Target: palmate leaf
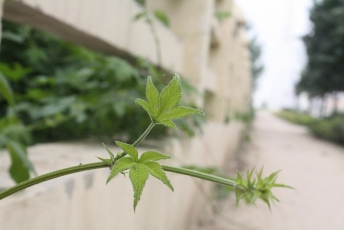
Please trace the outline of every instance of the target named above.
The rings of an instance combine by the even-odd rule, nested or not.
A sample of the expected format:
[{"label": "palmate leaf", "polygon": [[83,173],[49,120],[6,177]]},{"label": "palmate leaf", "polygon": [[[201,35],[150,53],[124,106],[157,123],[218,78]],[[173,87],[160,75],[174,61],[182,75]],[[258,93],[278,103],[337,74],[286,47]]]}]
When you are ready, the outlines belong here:
[{"label": "palmate leaf", "polygon": [[[133,186],[134,192],[134,212],[140,199],[143,189],[150,174],[154,177],[160,180],[165,184],[173,191],[173,188],[165,173],[162,169],[160,164],[155,161],[166,159],[170,159],[170,157],[162,154],[155,151],[145,151],[138,160],[138,153],[135,147],[131,145],[122,142],[116,141],[116,144],[124,150],[128,155],[128,156],[121,158],[115,162],[112,168],[110,175],[107,180],[107,183],[120,173],[124,171],[129,169],[129,176]],[[102,161],[108,164],[108,162],[113,163],[110,159],[106,159],[98,158]]]},{"label": "palmate leaf", "polygon": [[182,118],[193,115],[205,115],[203,111],[194,108],[183,106],[177,106],[177,105],[181,99],[181,83],[179,75],[175,74],[175,75],[168,85],[161,91],[160,96],[158,91],[155,87],[150,76],[149,76],[147,80],[146,91],[146,95],[147,101],[136,99],[136,103],[140,105],[144,109],[145,109],[154,123],[163,125],[174,129],[178,131],[178,129],[172,120]]}]

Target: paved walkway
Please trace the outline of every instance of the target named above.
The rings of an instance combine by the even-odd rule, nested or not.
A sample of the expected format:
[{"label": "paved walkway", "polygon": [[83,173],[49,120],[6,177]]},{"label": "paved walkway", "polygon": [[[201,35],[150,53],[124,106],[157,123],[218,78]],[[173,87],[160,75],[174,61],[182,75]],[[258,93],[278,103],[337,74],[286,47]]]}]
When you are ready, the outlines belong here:
[{"label": "paved walkway", "polygon": [[312,137],[304,127],[293,125],[267,112],[258,112],[250,137],[252,141],[245,145],[240,157],[245,163],[244,168],[251,168],[256,165],[259,170],[264,164],[264,170],[267,174],[274,171],[281,170],[277,182],[293,186],[297,190],[274,188],[275,194],[281,202],[272,207],[272,212],[261,202],[257,203],[257,208],[248,206],[243,203],[236,209],[233,205],[233,199],[227,202],[224,210],[212,227],[206,229],[239,229],[272,230],[344,230],[344,148]]}]

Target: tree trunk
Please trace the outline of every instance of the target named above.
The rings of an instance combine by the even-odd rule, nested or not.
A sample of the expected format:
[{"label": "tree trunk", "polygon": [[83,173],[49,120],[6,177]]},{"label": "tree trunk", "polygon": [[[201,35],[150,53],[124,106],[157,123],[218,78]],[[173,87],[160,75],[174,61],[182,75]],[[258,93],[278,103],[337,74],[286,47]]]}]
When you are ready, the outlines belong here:
[{"label": "tree trunk", "polygon": [[311,115],[313,107],[314,102],[314,98],[312,97],[309,98],[309,103],[307,111],[307,113]]},{"label": "tree trunk", "polygon": [[326,99],[326,94],[322,96],[321,99],[321,104],[319,114],[322,119],[324,116],[324,110]]},{"label": "tree trunk", "polygon": [[337,114],[338,110],[338,92],[335,92],[332,94],[333,98],[333,104],[334,102],[333,110],[333,114]]}]

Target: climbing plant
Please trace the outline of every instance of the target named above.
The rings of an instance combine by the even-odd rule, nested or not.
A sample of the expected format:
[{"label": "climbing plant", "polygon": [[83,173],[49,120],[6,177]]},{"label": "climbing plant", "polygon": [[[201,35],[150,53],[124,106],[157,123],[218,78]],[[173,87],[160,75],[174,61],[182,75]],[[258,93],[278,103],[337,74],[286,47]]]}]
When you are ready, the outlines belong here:
[{"label": "climbing plant", "polygon": [[176,74],[170,82],[159,92],[153,84],[151,77],[148,77],[146,87],[146,101],[138,98],[135,102],[143,108],[148,113],[151,123],[138,139],[134,143],[130,144],[118,141],[115,143],[124,151],[114,154],[104,145],[110,158],[98,158],[102,161],[88,164],[83,164],[42,175],[22,182],[6,190],[0,192],[0,200],[5,198],[17,192],[39,183],[62,176],[74,173],[102,168],[110,168],[110,173],[106,183],[108,183],[120,173],[125,173],[129,170],[129,177],[133,186],[134,194],[134,211],[139,201],[147,180],[150,175],[160,180],[173,191],[173,187],[165,172],[177,173],[210,181],[233,188],[236,194],[237,202],[242,199],[250,203],[254,203],[257,199],[261,199],[270,207],[271,202],[277,200],[270,189],[275,187],[292,188],[286,185],[276,183],[276,180],[278,172],[273,173],[267,177],[263,178],[262,170],[258,173],[255,179],[253,179],[254,170],[248,171],[245,179],[241,174],[237,173],[237,179],[233,180],[185,168],[181,168],[162,165],[157,161],[170,159],[170,157],[161,153],[154,151],[146,151],[140,157],[136,148],[155,126],[165,126],[177,130],[174,120],[183,118],[188,116],[199,115],[204,116],[204,112],[198,109],[178,105],[181,99],[182,94],[180,77]]}]

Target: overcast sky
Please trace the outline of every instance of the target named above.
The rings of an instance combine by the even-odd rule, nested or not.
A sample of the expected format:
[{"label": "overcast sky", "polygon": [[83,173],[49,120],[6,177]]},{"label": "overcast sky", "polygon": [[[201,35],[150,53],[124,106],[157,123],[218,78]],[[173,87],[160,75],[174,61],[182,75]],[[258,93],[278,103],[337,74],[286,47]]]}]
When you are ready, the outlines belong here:
[{"label": "overcast sky", "polygon": [[244,13],[248,23],[251,25],[253,34],[257,35],[259,41],[262,45],[263,51],[262,60],[265,66],[265,70],[258,83],[258,88],[254,97],[256,107],[259,106],[265,101],[270,108],[276,109],[295,105],[294,86],[300,77],[300,73],[304,66],[306,59],[304,47],[300,38],[309,31],[310,25],[308,17],[310,8],[312,4],[312,0],[235,0]]}]

